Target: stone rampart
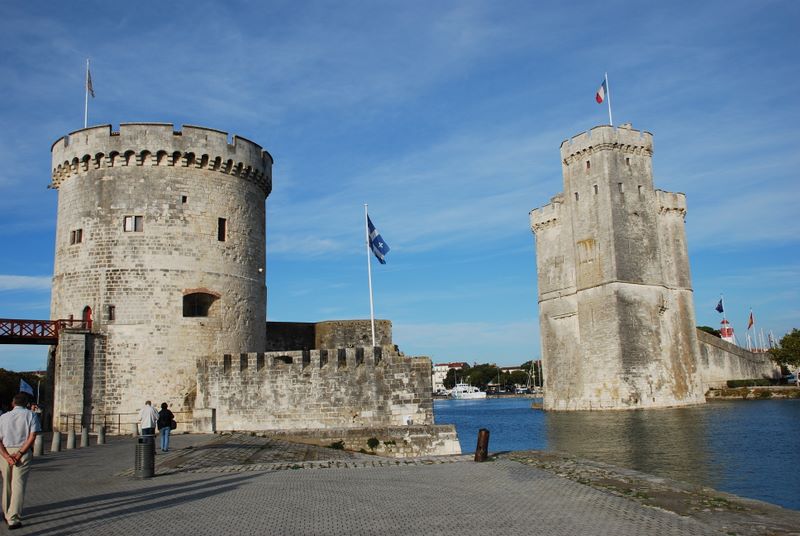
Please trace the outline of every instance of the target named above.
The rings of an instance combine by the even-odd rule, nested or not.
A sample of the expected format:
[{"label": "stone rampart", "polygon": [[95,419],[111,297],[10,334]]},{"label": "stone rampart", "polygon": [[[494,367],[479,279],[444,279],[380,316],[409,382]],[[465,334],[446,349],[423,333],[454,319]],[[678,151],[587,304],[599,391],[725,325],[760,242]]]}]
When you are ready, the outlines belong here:
[{"label": "stone rampart", "polygon": [[698,362],[704,389],[725,387],[728,380],[760,379],[776,379],[780,377],[780,370],[770,358],[768,354],[757,354],[746,350],[701,330],[697,330],[699,349]]},{"label": "stone rampart", "polygon": [[653,137],[651,133],[632,129],[630,125],[625,124],[616,128],[611,126],[597,126],[586,132],[583,132],[563,141],[561,145],[561,153],[562,161],[567,164],[575,160],[580,160],[598,151],[614,149],[624,153],[651,156],[653,152]]},{"label": "stone rampart", "polygon": [[[290,441],[327,447],[339,441],[345,450],[370,452],[380,456],[401,458],[436,455],[453,455],[462,454],[454,425],[432,425],[428,426],[408,425],[409,426],[347,429],[322,429],[298,431],[294,430],[270,432],[269,437],[276,437]],[[376,439],[379,443],[372,449],[370,445],[370,439]]]},{"label": "stone rampart", "polygon": [[197,408],[216,409],[216,430],[289,430],[399,426],[410,423],[428,425],[433,424],[433,409],[431,387],[431,363],[428,357],[409,357],[398,355],[392,347],[379,347],[257,353],[229,354],[209,357],[197,360]]},{"label": "stone rampart", "polygon": [[[334,320],[314,323],[292,322],[267,322],[267,351],[326,349],[365,346],[372,346],[370,320]],[[387,346],[392,345],[392,323],[388,320],[381,320],[375,319],[376,346]]]},{"label": "stone rampart", "polygon": [[70,177],[92,170],[110,167],[157,166],[203,169],[231,175],[254,183],[262,189],[265,197],[269,195],[272,185],[271,169],[273,162],[271,155],[260,146],[244,138],[234,135],[230,141],[226,132],[203,127],[184,125],[182,130],[176,131],[171,123],[123,123],[115,133],[110,125],[97,126],[75,131],[57,140],[52,147],[52,187],[57,188]]}]

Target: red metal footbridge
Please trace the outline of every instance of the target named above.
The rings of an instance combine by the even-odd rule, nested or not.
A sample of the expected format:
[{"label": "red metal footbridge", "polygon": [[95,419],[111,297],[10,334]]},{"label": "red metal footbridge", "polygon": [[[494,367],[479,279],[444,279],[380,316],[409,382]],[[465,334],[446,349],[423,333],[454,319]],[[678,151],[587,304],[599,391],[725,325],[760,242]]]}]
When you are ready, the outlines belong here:
[{"label": "red metal footbridge", "polygon": [[64,319],[54,320],[1,319],[0,320],[0,344],[24,344],[57,345],[60,331],[67,328],[91,330],[91,319],[85,320]]}]

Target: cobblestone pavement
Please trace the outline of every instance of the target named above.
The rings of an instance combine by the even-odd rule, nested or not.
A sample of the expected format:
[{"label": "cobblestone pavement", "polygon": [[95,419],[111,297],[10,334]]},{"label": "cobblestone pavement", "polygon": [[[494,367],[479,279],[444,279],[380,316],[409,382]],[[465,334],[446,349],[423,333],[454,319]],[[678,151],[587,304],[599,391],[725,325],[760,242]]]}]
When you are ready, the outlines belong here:
[{"label": "cobblestone pavement", "polygon": [[25,507],[25,526],[15,534],[59,535],[66,534],[104,535],[171,534],[212,535],[238,534],[381,535],[432,535],[486,533],[508,535],[647,535],[693,535],[724,534],[712,523],[647,506],[604,489],[598,489],[506,457],[480,464],[469,461],[471,456],[398,460],[290,444],[282,441],[237,434],[224,436],[198,435],[173,436],[171,453],[157,454],[157,473],[153,479],[137,479],[129,476],[136,444],[132,438],[116,438],[107,444],[36,457],[31,473]]}]

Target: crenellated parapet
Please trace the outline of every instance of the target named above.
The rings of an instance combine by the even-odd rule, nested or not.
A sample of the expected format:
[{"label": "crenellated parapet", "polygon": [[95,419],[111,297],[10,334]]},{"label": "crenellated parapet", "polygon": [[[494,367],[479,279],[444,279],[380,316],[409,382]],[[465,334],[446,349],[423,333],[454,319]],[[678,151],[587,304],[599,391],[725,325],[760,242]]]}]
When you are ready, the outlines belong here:
[{"label": "crenellated parapet", "polygon": [[656,190],[656,195],[658,203],[660,215],[671,215],[680,217],[681,219],[685,219],[687,208],[685,194],[678,192],[669,192],[661,190]]},{"label": "crenellated parapet", "polygon": [[529,214],[531,228],[535,234],[547,229],[555,227],[560,224],[562,208],[564,200],[562,194],[558,194],[552,198],[550,203],[539,208],[533,209]]},{"label": "crenellated parapet", "polygon": [[270,195],[272,184],[271,169],[273,162],[272,156],[259,145],[239,136],[230,136],[226,132],[203,127],[184,125],[182,130],[174,130],[171,123],[126,123],[120,125],[119,131],[112,131],[111,125],[98,126],[75,131],[57,140],[52,147],[52,188],[57,189],[66,180],[75,175],[105,168],[141,166],[154,166],[191,168],[230,175],[254,183],[264,191],[265,196]]},{"label": "crenellated parapet", "polygon": [[624,154],[652,156],[653,152],[653,138],[651,133],[634,129],[627,123],[616,128],[611,126],[599,126],[563,141],[561,145],[561,156],[563,164],[568,165],[575,161],[585,160],[587,156],[600,151],[617,151]]}]

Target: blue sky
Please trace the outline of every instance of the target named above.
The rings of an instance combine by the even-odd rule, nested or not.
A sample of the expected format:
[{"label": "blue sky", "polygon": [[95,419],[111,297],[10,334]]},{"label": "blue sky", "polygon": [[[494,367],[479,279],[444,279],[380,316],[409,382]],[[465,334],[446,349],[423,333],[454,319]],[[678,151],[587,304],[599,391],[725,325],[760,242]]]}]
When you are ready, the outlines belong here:
[{"label": "blue sky", "polygon": [[[540,356],[534,242],[527,215],[562,190],[559,145],[564,139],[608,121],[606,107],[594,103],[595,90],[608,70],[615,123],[628,122],[655,135],[654,176],[657,188],[687,193],[687,229],[698,323],[719,326],[716,302],[724,292],[728,316],[741,338],[750,306],[760,327],[780,335],[800,325],[798,229],[800,146],[798,83],[800,3],[794,1],[620,2],[461,2],[429,2],[201,2],[6,2],[0,20],[0,235],[0,318],[48,318],[57,194],[46,187],[50,179],[50,146],[56,139],[83,126],[84,62],[90,57],[96,98],[90,101],[89,125],[147,121],[202,125],[227,131],[261,143],[275,158],[273,192],[267,201],[268,315],[271,320],[304,321],[369,317],[363,237],[363,203],[391,248],[386,266],[374,266],[376,316],[393,320],[395,341],[407,354],[430,355],[435,362],[460,360],[512,365]],[[25,371],[45,367],[45,348],[2,345],[0,367]]]}]

